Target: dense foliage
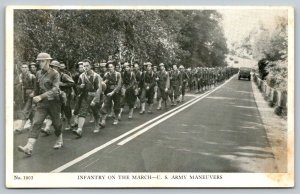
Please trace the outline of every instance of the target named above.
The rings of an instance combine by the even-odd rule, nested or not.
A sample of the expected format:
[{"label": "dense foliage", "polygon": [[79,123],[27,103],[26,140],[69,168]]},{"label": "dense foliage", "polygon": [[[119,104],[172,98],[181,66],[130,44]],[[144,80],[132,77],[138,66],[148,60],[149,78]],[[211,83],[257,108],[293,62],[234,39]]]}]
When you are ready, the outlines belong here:
[{"label": "dense foliage", "polygon": [[35,61],[35,58],[39,52],[45,52],[50,53],[52,57],[60,61],[64,61],[68,68],[72,68],[79,61],[85,58],[89,58],[94,62],[99,62],[106,59],[110,56],[119,61],[140,62],[150,61],[155,64],[162,62],[168,65],[175,64],[181,64],[187,67],[194,66],[225,66],[225,54],[228,52],[224,35],[223,30],[220,25],[222,18],[220,14],[216,11],[210,10],[15,10],[14,17],[14,55],[15,63]]}]

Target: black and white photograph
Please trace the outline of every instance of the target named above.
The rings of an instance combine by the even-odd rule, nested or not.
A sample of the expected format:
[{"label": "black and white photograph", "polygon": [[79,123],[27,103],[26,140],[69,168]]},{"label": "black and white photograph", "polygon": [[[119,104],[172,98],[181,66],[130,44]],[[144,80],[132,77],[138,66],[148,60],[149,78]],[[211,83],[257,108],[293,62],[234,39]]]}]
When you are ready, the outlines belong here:
[{"label": "black and white photograph", "polygon": [[6,188],[121,188],[234,187],[294,187],[294,8],[286,6],[88,6],[8,6],[6,10],[6,81],[5,85],[6,127]]}]

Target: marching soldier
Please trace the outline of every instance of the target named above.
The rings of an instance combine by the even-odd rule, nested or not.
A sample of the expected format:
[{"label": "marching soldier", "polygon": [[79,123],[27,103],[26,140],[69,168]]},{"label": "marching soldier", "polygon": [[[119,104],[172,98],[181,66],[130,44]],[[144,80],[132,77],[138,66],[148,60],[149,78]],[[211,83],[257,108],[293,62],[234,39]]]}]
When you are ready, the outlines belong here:
[{"label": "marching soldier", "polygon": [[118,118],[116,118],[117,114],[118,116],[120,112],[120,105],[121,95],[120,91],[122,82],[121,74],[115,70],[115,65],[112,61],[108,61],[107,66],[107,67],[109,71],[105,74],[103,78],[104,82],[106,85],[106,89],[104,93],[104,100],[103,105],[100,110],[102,118],[100,125],[103,129],[104,128],[106,124],[106,120],[108,112],[110,111],[112,107],[112,103],[114,103],[114,108],[113,106],[114,114],[115,116],[113,124],[116,125],[118,124]]},{"label": "marching soldier", "polygon": [[181,78],[180,78],[182,81],[181,93],[181,102],[185,101],[184,100],[184,98],[186,90],[186,86],[188,83],[189,78],[187,72],[185,70],[183,65],[182,65],[179,67],[180,73]]},{"label": "marching soldier", "polygon": [[36,110],[33,120],[32,130],[29,133],[27,144],[24,146],[19,146],[18,150],[24,153],[29,156],[32,156],[33,149],[39,135],[43,122],[48,114],[49,114],[52,120],[55,131],[55,135],[58,137],[53,148],[58,149],[63,146],[62,126],[60,118],[61,106],[59,95],[60,91],[59,90],[60,77],[58,72],[50,67],[51,56],[46,53],[40,53],[37,57],[37,61],[39,61],[41,70],[38,71],[36,76],[37,80],[37,85],[36,89],[34,93],[33,102],[38,104]]},{"label": "marching soldier", "polygon": [[171,100],[171,105],[174,106],[176,105],[176,100],[177,102],[179,101],[178,97],[180,96],[180,91],[182,86],[182,82],[180,74],[180,72],[177,67],[177,65],[173,65],[173,69],[170,73],[170,87],[169,96]]},{"label": "marching soldier", "polygon": [[138,63],[134,63],[133,73],[135,74],[136,82],[135,94],[136,96],[136,103],[135,103],[137,107],[137,104],[139,104],[141,95],[141,90],[143,82],[142,81],[142,76],[143,72],[139,70],[141,69],[140,68]]},{"label": "marching soldier", "polygon": [[155,81],[156,83],[155,77],[156,77],[152,69],[152,63],[148,62],[143,65],[145,65],[147,70],[143,72],[142,78],[141,99],[140,98],[141,104],[141,109],[140,114],[144,114],[145,113],[145,109],[146,101],[148,105],[149,105],[147,113],[152,113],[153,104],[154,98],[154,91]]},{"label": "marching soldier", "polygon": [[73,128],[78,126],[78,116],[81,103],[81,93],[80,86],[81,84],[80,79],[80,75],[85,72],[84,71],[83,62],[79,62],[77,65],[77,70],[72,77],[75,83],[75,86],[73,88],[75,93],[75,97],[74,102],[75,100],[75,105],[73,113],[74,117],[74,123],[70,126]]},{"label": "marching soldier", "polygon": [[32,73],[35,77],[36,76],[37,70],[37,68],[36,63],[32,62],[31,64],[30,62],[30,69],[31,75]]},{"label": "marching soldier", "polygon": [[71,123],[72,113],[71,104],[72,96],[76,95],[74,93],[73,87],[75,86],[75,83],[72,77],[71,78],[71,73],[65,69],[65,65],[64,63],[60,63],[59,67],[59,71],[61,79],[60,86],[61,91],[63,91],[66,95],[66,99],[65,103],[62,104],[62,112],[66,118],[67,120],[67,125],[65,129],[68,130],[72,129],[71,128]]},{"label": "marching soldier", "polygon": [[[124,63],[124,71],[122,74],[122,88],[124,91],[125,96],[124,99],[121,110],[124,108],[125,103],[127,103],[129,107],[129,113],[128,117],[130,120],[133,116],[133,110],[136,99],[135,91],[136,83],[135,74],[131,71],[129,63]],[[119,116],[120,119],[122,111],[120,111]]]},{"label": "marching soldier", "polygon": [[33,114],[32,103],[32,99],[34,95],[34,91],[36,88],[36,79],[35,75],[31,74],[30,70],[29,72],[28,64],[22,64],[21,69],[22,73],[18,76],[17,83],[21,89],[22,93],[22,107],[23,107],[20,115],[20,119],[22,120],[20,128],[16,129],[15,132],[22,132],[24,129],[25,124],[28,119],[32,119]]},{"label": "marching soldier", "polygon": [[91,109],[93,116],[95,120],[94,124],[94,128],[93,133],[97,133],[100,131],[98,126],[100,117],[99,112],[99,106],[96,106],[99,104],[100,98],[100,94],[102,90],[102,79],[99,74],[95,73],[92,69],[92,67],[91,63],[88,59],[84,59],[86,60],[83,60],[83,64],[85,72],[80,75],[79,79],[79,83],[81,83],[79,87],[80,88],[81,96],[78,118],[78,128],[73,130],[73,133],[79,137],[83,136],[82,135],[83,130],[83,126],[85,122],[86,116],[88,115],[89,109]]},{"label": "marching soldier", "polygon": [[160,70],[157,75],[156,82],[157,80],[158,92],[157,98],[158,104],[157,110],[161,110],[162,100],[165,106],[165,109],[167,109],[168,92],[170,85],[169,73],[167,72],[163,63],[161,63],[159,64]]}]

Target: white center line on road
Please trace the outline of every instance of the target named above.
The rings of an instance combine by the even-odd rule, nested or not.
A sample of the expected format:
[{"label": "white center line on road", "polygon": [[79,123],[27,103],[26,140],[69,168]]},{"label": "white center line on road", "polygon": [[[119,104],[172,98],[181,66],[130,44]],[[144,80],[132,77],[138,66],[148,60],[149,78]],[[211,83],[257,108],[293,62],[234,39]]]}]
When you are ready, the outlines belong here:
[{"label": "white center line on road", "polygon": [[212,90],[208,92],[204,93],[204,95],[203,95],[187,105],[183,107],[161,119],[153,123],[142,130],[141,130],[130,136],[125,139],[117,144],[118,145],[120,146],[125,144],[135,138],[149,130],[155,126],[168,119],[169,118],[182,111],[196,103],[220,88],[234,77],[236,76],[234,76],[221,85]]},{"label": "white center line on road", "polygon": [[198,96],[198,97],[186,102],[183,104],[161,115],[150,120],[143,124],[138,126],[131,130],[119,136],[100,146],[88,152],[61,166],[50,172],[54,173],[61,172],[66,169],[75,164],[81,161],[95,153],[114,143],[131,134],[138,130],[155,121],[177,110],[181,108],[182,107],[187,105],[195,100],[196,100],[202,96],[207,93],[207,92],[203,94]]},{"label": "white center line on road", "polygon": [[[120,140],[134,132],[153,122],[185,106],[191,103],[192,103],[208,93],[212,93],[209,91],[206,92],[191,100],[186,102],[183,104],[157,117],[152,119],[145,123],[123,134],[96,148],[84,154],[65,164],[51,171],[51,173],[56,173],[61,172],[66,169],[79,162],[92,155],[97,152],[114,143]],[[214,91],[218,88],[224,85],[231,80],[234,76],[228,80],[224,83],[213,90]]]}]

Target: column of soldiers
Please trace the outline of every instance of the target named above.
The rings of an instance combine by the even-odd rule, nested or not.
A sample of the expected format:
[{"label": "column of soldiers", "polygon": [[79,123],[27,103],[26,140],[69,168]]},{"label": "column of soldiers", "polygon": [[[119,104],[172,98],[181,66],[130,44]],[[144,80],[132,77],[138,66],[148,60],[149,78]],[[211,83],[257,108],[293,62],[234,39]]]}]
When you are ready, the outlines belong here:
[{"label": "column of soldiers", "polygon": [[[54,127],[54,132],[57,138],[53,148],[58,149],[63,147],[62,126],[62,118],[66,119],[65,130],[73,129],[73,134],[80,138],[85,132],[84,127],[87,116],[91,117],[94,124],[93,133],[99,133],[101,129],[106,127],[106,121],[109,114],[113,114],[113,125],[118,125],[122,118],[122,114],[126,105],[129,109],[128,118],[132,120],[135,108],[140,108],[139,114],[153,113],[153,106],[156,98],[157,104],[156,110],[161,110],[163,106],[166,111],[171,106],[175,106],[179,103],[184,101],[184,97],[186,92],[186,88],[202,92],[229,78],[234,72],[229,68],[202,68],[186,69],[182,66],[173,65],[171,70],[167,70],[165,64],[159,63],[159,69],[150,62],[143,63],[143,68],[136,62],[132,65],[127,62],[121,64],[111,60],[98,63],[93,63],[88,59],[79,62],[76,67],[76,72],[72,74],[67,71],[64,63],[53,60],[49,54],[45,53],[40,53],[37,57],[40,69],[38,72],[36,64],[22,65],[22,72],[18,77],[18,84],[21,84],[24,95],[22,114],[22,128],[15,130],[19,132],[23,130],[25,121],[30,119],[32,124],[27,143],[25,146],[19,146],[17,149],[30,157],[40,132],[50,135],[50,125]],[[46,126],[43,130],[42,125],[47,118]]]}]

